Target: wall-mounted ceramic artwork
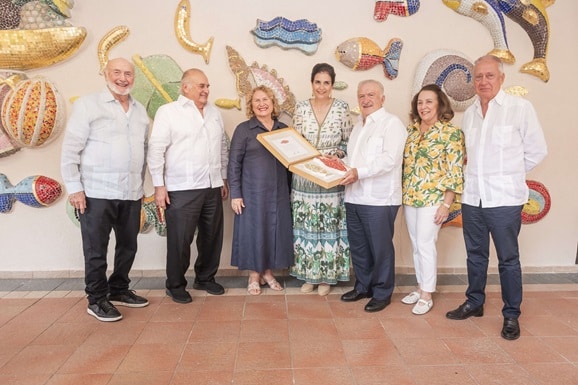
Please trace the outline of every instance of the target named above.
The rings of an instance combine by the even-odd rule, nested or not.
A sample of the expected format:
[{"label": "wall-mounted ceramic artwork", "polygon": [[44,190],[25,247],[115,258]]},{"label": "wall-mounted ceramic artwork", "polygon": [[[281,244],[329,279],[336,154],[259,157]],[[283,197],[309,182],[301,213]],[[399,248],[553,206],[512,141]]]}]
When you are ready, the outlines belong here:
[{"label": "wall-mounted ceramic artwork", "polygon": [[471,60],[464,54],[458,51],[446,50],[435,50],[425,55],[418,63],[415,72],[411,95],[415,95],[424,85],[431,84],[436,84],[445,92],[450,100],[452,108],[456,111],[463,111],[474,102],[476,95],[474,85],[474,81],[473,72],[474,66]]},{"label": "wall-mounted ceramic artwork", "polygon": [[109,59],[109,51],[118,44],[125,39],[126,39],[130,32],[129,28],[125,26],[121,25],[113,28],[106,33],[100,40],[97,47],[97,54],[100,66],[100,72],[102,73]]},{"label": "wall-mounted ceramic artwork", "polygon": [[154,119],[156,112],[160,106],[178,99],[180,88],[180,82],[183,72],[179,65],[170,56],[164,55],[153,55],[143,58],[138,55],[134,55],[132,59],[135,65],[135,85],[131,94],[136,99],[144,105],[150,118]]},{"label": "wall-mounted ceramic artwork", "polygon": [[86,38],[87,32],[85,28],[72,26],[66,19],[70,16],[70,9],[74,1],[54,0],[35,1],[27,0],[18,0],[10,1],[2,0],[3,11],[0,15],[0,68],[7,69],[26,70],[46,67],[62,61],[75,54]]},{"label": "wall-mounted ceramic artwork", "polygon": [[[549,193],[545,186],[541,183],[533,180],[526,180],[526,183],[529,189],[529,195],[528,202],[523,206],[521,216],[522,224],[532,224],[537,222],[546,216],[550,210],[551,204],[551,198]],[[453,226],[462,227],[462,216],[461,203],[455,202],[450,209],[450,213],[447,220],[442,225],[442,227]]]},{"label": "wall-mounted ceramic artwork", "polygon": [[260,66],[255,61],[250,67],[235,49],[229,46],[226,46],[229,63],[230,68],[235,76],[236,82],[236,88],[239,99],[232,99],[220,98],[215,101],[216,105],[222,108],[232,108],[234,107],[241,108],[241,103],[240,99],[244,98],[254,87],[261,85],[267,86],[273,91],[282,111],[292,117],[295,107],[296,99],[294,95],[290,90],[289,86],[285,84],[283,78],[279,77],[275,69],[268,69],[266,65]]},{"label": "wall-mounted ceramic artwork", "polygon": [[403,42],[399,38],[391,39],[385,49],[383,50],[373,41],[365,37],[356,37],[348,40],[338,45],[335,54],[337,58],[341,63],[354,70],[357,71],[370,69],[379,64],[383,65],[385,75],[388,79],[392,80],[397,77],[399,69],[399,63]]},{"label": "wall-mounted ceramic artwork", "polygon": [[17,145],[24,147],[36,147],[45,145],[56,138],[63,129],[66,117],[64,100],[52,82],[42,77],[35,77],[17,82],[15,88],[10,90],[2,102],[1,114],[2,118],[2,124],[7,133]]},{"label": "wall-mounted ceramic artwork", "polygon": [[199,54],[203,57],[206,64],[208,64],[210,59],[210,55],[214,39],[213,37],[210,37],[208,41],[204,44],[199,44],[191,39],[189,22],[191,14],[191,9],[189,0],[181,0],[177,7],[174,24],[175,32],[178,41],[185,49],[193,53]]},{"label": "wall-mounted ceramic artwork", "polygon": [[11,211],[14,202],[18,201],[28,206],[37,208],[47,206],[53,203],[60,197],[62,190],[60,183],[53,179],[39,175],[27,177],[20,182],[15,187],[10,183],[6,175],[0,173],[0,213],[7,213]]},{"label": "wall-mounted ceramic artwork", "polygon": [[276,45],[284,49],[298,49],[308,55],[314,54],[317,50],[321,40],[322,32],[316,23],[303,19],[293,21],[283,17],[277,17],[269,21],[257,20],[257,26],[251,32],[254,36],[254,41],[259,47],[264,48]]},{"label": "wall-mounted ceramic artwork", "polygon": [[[15,88],[16,84],[22,80],[28,78],[24,72],[16,71],[0,71],[0,112],[1,110],[2,102],[9,93]],[[14,141],[11,138],[7,133],[2,123],[2,119],[0,117],[0,158],[9,156],[19,151],[21,147]]]},{"label": "wall-mounted ceramic artwork", "polygon": [[506,34],[506,26],[504,20],[505,15],[523,28],[528,35],[534,48],[534,55],[533,60],[521,66],[520,71],[537,77],[546,82],[550,79],[550,75],[546,60],[550,34],[550,28],[546,7],[553,4],[555,0],[442,0],[444,4],[459,14],[470,17],[481,23],[490,31],[494,44],[494,49],[488,53],[499,58],[506,63],[513,64],[515,59],[508,46]]},{"label": "wall-mounted ceramic artwork", "polygon": [[402,16],[405,17],[410,16],[414,14],[419,10],[420,4],[420,0],[378,0],[375,2],[374,13],[374,19],[379,22],[381,22],[387,19],[388,15]]}]

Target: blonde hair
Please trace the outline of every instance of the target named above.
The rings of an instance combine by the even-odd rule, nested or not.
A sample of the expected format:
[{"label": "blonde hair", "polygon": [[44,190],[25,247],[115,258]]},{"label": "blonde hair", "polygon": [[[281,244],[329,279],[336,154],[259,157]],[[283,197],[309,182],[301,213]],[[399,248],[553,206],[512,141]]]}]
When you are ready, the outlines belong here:
[{"label": "blonde hair", "polygon": [[252,99],[254,95],[257,91],[262,91],[271,99],[273,103],[273,107],[272,118],[275,119],[279,117],[280,113],[280,107],[278,102],[273,92],[270,88],[261,85],[254,88],[251,91],[246,97],[246,114],[247,118],[251,118],[255,116],[252,106]]}]

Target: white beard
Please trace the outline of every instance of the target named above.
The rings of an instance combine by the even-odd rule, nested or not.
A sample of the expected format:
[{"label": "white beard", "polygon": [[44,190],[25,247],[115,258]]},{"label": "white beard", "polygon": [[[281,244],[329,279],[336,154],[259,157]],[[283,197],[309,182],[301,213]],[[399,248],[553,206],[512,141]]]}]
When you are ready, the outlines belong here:
[{"label": "white beard", "polygon": [[124,96],[129,95],[132,90],[133,87],[128,88],[124,89],[120,89],[116,84],[108,80],[107,81],[107,85],[110,90],[114,93],[119,95]]}]

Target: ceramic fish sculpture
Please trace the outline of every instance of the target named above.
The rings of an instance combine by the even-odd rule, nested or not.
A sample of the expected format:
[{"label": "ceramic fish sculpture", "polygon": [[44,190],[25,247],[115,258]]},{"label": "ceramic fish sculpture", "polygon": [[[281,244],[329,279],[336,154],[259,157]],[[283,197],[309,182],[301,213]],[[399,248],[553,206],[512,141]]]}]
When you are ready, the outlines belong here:
[{"label": "ceramic fish sculpture", "polygon": [[379,22],[386,20],[389,14],[406,17],[415,14],[419,10],[420,4],[420,0],[379,0],[375,2],[374,15],[374,19]]},{"label": "ceramic fish sculpture", "polygon": [[264,48],[276,45],[284,49],[298,49],[308,55],[315,53],[318,48],[322,32],[315,23],[312,23],[305,19],[292,21],[283,17],[277,17],[269,21],[257,20],[257,27],[250,31],[254,36],[255,43],[260,47]]},{"label": "ceramic fish sculpture", "polygon": [[487,28],[491,35],[494,45],[494,49],[488,54],[498,57],[505,63],[512,64],[515,62],[515,58],[509,49],[507,39],[504,17],[497,0],[487,0],[483,1],[477,0],[442,0],[445,5],[459,14],[470,17],[479,22]]},{"label": "ceramic fish sculpture", "polygon": [[391,39],[385,49],[381,50],[377,44],[371,40],[365,37],[357,37],[348,40],[340,44],[337,48],[335,54],[339,61],[348,67],[354,70],[367,70],[379,64],[384,65],[384,73],[387,78],[391,80],[395,79],[398,74],[400,57],[403,46],[402,40],[397,38]]},{"label": "ceramic fish sculpture", "polygon": [[55,180],[45,176],[36,175],[27,177],[20,182],[16,186],[12,186],[5,174],[0,174],[0,213],[6,213],[10,212],[15,201],[19,201],[24,204],[35,208],[44,207],[54,203],[60,197],[62,190],[60,183]]},{"label": "ceramic fish sculpture", "polygon": [[550,31],[549,21],[546,8],[554,3],[554,0],[498,0],[500,7],[504,14],[524,29],[528,35],[534,47],[534,55],[533,60],[521,66],[520,71],[537,77],[546,82],[550,79],[550,75],[546,60],[547,55]]},{"label": "ceramic fish sculpture", "polygon": [[[255,61],[250,67],[236,50],[230,46],[226,46],[227,54],[230,67],[235,76],[236,82],[236,88],[239,98],[243,98],[256,86],[263,85],[269,87],[273,92],[280,106],[281,111],[292,117],[295,108],[296,100],[294,94],[290,91],[289,86],[285,84],[283,79],[278,76],[276,70],[272,69],[270,70],[264,65],[260,67]],[[230,108],[241,105],[240,100],[236,100],[221,98],[215,101],[216,105],[222,108]]]}]

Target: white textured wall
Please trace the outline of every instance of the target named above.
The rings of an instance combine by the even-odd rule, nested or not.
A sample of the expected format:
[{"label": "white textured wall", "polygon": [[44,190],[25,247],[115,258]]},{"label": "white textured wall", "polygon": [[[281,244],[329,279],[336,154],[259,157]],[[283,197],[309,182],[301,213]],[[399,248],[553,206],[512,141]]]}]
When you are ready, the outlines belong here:
[{"label": "white textured wall", "polygon": [[[314,0],[273,1],[267,2],[253,0],[231,1],[192,0],[191,35],[198,42],[205,42],[211,35],[216,39],[208,66],[200,56],[190,53],[180,46],[174,34],[174,17],[178,0],[77,0],[72,12],[71,23],[88,29],[87,40],[73,58],[52,67],[28,72],[28,76],[43,75],[54,81],[66,99],[100,90],[105,83],[98,74],[97,45],[101,37],[114,26],[127,25],[131,32],[127,39],[111,51],[111,57],[122,56],[165,54],[174,58],[182,68],[199,67],[206,72],[211,83],[211,99],[236,97],[234,78],[227,61],[225,45],[232,45],[250,65],[254,60],[277,70],[300,100],[311,96],[309,80],[311,67],[318,62],[328,62],[335,66],[339,80],[349,83],[349,90],[333,92],[337,96],[356,106],[355,87],[361,79],[375,78],[383,81],[387,93],[386,108],[407,121],[412,80],[416,63],[429,51],[442,48],[459,50],[474,59],[493,48],[488,30],[474,20],[459,15],[444,6],[441,0],[422,0],[420,12],[408,18],[392,16],[382,24],[372,20],[374,1]],[[549,215],[536,224],[523,226],[520,241],[523,264],[527,270],[553,270],[572,271],[576,255],[578,227],[578,184],[577,157],[578,130],[575,124],[578,50],[576,46],[578,3],[573,1],[557,1],[549,10],[552,35],[548,60],[552,78],[548,83],[518,72],[518,66],[532,58],[533,50],[530,40],[521,27],[507,19],[509,45],[518,60],[514,66],[506,66],[506,86],[519,85],[526,87],[541,119],[550,151],[549,158],[528,176],[545,184],[551,193],[553,204]],[[65,197],[53,205],[42,209],[32,209],[16,201],[12,213],[0,214],[0,276],[23,276],[78,275],[83,268],[79,229],[72,225],[65,213]],[[323,29],[323,38],[316,55],[307,56],[296,50],[285,51],[276,47],[261,49],[256,46],[249,31],[255,26],[256,19],[268,20],[281,15],[293,20],[304,18],[316,23]],[[338,43],[355,36],[366,36],[384,47],[393,36],[404,40],[399,77],[393,81],[385,79],[381,66],[362,72],[354,72],[336,61],[333,53]],[[29,175],[41,174],[60,181],[59,162],[62,136],[45,148],[25,149],[14,155],[0,159],[0,169],[14,185]],[[164,270],[165,240],[153,232],[139,235],[139,251],[134,269],[155,272]],[[460,228],[448,228],[441,231],[439,242],[439,266],[447,270],[465,268],[465,253]],[[412,267],[409,240],[401,214],[396,229],[397,267]],[[227,203],[225,239],[221,267],[229,269],[232,216]],[[243,112],[232,110],[223,112],[229,134],[244,118]],[[453,121],[459,126],[462,117],[459,113]],[[147,195],[152,194],[153,188],[147,183]]]}]

